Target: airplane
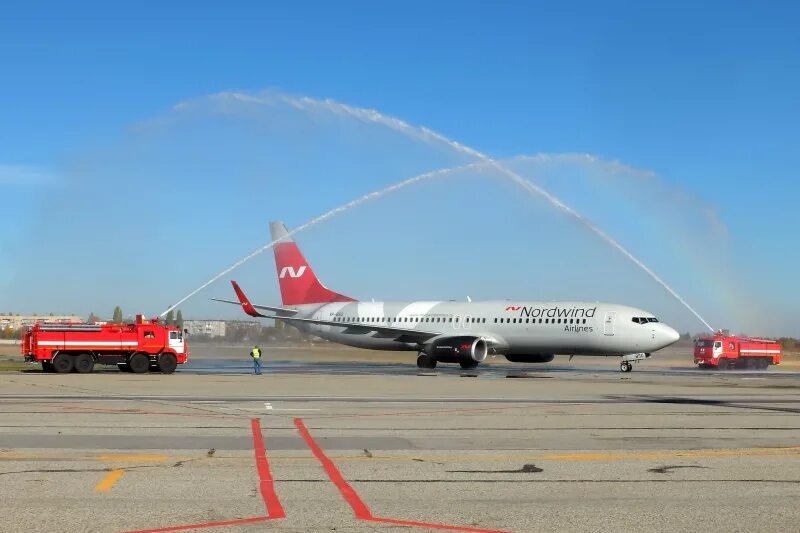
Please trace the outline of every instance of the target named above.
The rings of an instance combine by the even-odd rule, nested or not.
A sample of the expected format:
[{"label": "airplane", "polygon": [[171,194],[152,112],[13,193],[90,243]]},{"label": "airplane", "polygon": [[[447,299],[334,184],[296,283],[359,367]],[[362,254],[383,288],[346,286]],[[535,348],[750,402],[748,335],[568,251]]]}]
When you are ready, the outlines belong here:
[{"label": "airplane", "polygon": [[303,332],[340,344],[373,350],[404,350],[417,352],[417,366],[421,369],[433,369],[440,363],[458,363],[464,369],[473,369],[491,356],[501,355],[513,363],[548,363],[557,355],[621,356],[621,372],[631,372],[634,362],[649,358],[653,352],[676,342],[680,334],[647,311],[623,305],[582,302],[546,302],[505,300],[483,301],[426,301],[388,302],[360,301],[331,290],[322,284],[282,222],[270,222],[282,307],[252,304],[235,280],[231,281],[237,300],[212,299],[221,302],[239,305],[247,315],[285,322]]}]

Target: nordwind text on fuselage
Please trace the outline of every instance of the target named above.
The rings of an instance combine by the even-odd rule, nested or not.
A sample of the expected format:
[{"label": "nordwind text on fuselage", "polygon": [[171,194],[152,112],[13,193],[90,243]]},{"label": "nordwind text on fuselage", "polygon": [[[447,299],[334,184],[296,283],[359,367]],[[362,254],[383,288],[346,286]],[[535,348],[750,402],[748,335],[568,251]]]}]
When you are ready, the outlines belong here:
[{"label": "nordwind text on fuselage", "polygon": [[565,327],[564,331],[569,331],[578,333],[585,332],[589,333],[593,331],[593,326],[587,326],[577,325],[578,321],[576,320],[576,324],[566,324],[566,319],[580,319],[593,318],[598,307],[586,308],[574,306],[569,308],[559,306],[549,307],[523,306],[508,306],[505,311],[519,311],[519,316],[531,318],[565,319]]}]

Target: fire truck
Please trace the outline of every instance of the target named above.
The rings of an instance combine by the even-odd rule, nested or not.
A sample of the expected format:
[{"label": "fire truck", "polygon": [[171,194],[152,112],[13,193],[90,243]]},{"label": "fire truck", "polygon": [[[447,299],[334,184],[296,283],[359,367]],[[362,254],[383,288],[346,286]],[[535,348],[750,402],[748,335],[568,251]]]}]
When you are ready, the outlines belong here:
[{"label": "fire truck", "polygon": [[94,324],[90,323],[70,324],[38,323],[25,329],[21,345],[22,356],[29,362],[40,362],[44,372],[67,373],[71,372],[86,373],[92,372],[96,364],[117,365],[120,370],[135,373],[145,373],[149,371],[157,371],[167,374],[174,372],[178,364],[186,363],[189,356],[188,347],[182,331],[178,327],[164,324],[157,319],[148,320],[142,315],[137,315],[135,322],[127,324]]},{"label": "fire truck", "polygon": [[698,338],[695,342],[694,355],[694,361],[700,368],[725,370],[732,367],[765,370],[768,366],[780,364],[782,355],[781,346],[778,342],[771,340],[730,335],[723,332],[720,332],[712,336]]}]

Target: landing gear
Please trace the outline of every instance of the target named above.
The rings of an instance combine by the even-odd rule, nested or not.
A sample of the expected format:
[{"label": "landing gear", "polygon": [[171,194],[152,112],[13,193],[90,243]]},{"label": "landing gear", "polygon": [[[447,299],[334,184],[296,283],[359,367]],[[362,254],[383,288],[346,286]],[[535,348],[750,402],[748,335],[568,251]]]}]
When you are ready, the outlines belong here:
[{"label": "landing gear", "polygon": [[436,367],[437,363],[436,359],[432,357],[428,354],[424,352],[419,352],[417,360],[417,364],[418,368],[423,369],[433,369]]},{"label": "landing gear", "polygon": [[633,367],[633,363],[645,360],[651,357],[651,353],[633,353],[631,354],[626,354],[622,356],[620,367],[620,372],[631,372]]}]

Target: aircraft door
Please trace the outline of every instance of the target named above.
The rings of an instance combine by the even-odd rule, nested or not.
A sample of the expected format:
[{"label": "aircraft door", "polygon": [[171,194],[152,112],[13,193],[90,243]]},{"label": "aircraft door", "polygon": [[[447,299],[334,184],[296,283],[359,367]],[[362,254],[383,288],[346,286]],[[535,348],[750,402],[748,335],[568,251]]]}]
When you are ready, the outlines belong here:
[{"label": "aircraft door", "polygon": [[616,312],[606,312],[605,316],[604,325],[604,335],[609,336],[613,336],[615,333],[615,318]]}]

